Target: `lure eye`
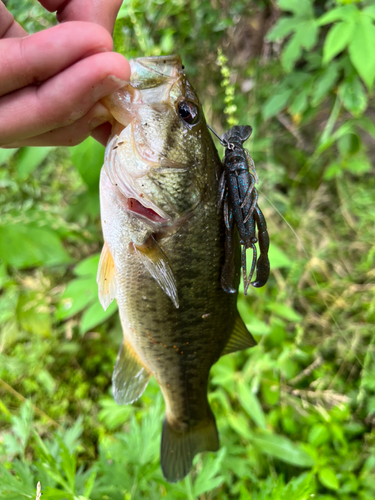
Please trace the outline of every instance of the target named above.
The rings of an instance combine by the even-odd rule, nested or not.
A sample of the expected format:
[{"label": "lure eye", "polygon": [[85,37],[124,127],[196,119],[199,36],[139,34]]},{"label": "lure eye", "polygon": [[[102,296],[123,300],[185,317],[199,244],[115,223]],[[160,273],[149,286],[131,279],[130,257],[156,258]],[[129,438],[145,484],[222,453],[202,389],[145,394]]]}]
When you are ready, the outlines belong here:
[{"label": "lure eye", "polygon": [[193,103],[189,101],[181,101],[178,105],[178,111],[180,118],[190,125],[196,124],[199,120],[199,110],[197,106]]}]

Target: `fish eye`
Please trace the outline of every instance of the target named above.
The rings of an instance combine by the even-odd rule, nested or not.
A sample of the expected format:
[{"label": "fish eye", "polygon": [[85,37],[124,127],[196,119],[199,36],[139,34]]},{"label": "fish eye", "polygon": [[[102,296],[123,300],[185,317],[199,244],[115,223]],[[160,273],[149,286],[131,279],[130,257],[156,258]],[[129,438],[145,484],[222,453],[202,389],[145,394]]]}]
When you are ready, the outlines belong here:
[{"label": "fish eye", "polygon": [[198,106],[197,106],[193,103],[189,101],[181,101],[178,105],[178,111],[180,118],[190,125],[196,124],[199,120],[199,111]]}]

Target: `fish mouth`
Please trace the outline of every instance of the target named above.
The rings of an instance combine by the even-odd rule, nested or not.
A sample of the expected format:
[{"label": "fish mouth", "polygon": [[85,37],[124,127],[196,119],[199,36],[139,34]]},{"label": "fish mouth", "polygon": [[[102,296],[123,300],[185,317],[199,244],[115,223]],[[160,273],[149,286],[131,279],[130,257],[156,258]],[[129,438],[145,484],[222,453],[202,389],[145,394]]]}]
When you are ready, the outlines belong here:
[{"label": "fish mouth", "polygon": [[155,223],[166,223],[169,221],[162,217],[150,208],[146,207],[135,198],[127,198],[127,210],[131,212],[149,220]]}]

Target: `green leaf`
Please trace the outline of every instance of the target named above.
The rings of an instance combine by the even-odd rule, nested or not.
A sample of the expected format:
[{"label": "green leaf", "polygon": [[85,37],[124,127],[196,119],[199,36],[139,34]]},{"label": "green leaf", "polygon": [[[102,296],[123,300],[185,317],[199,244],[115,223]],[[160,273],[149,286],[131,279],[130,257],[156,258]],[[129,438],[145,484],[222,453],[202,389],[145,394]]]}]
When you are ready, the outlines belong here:
[{"label": "green leaf", "polygon": [[356,24],[355,28],[349,47],[349,56],[353,65],[369,89],[371,88],[375,78],[375,27],[369,18],[363,15]]},{"label": "green leaf", "polygon": [[88,278],[81,278],[73,280],[68,284],[61,298],[57,311],[57,318],[61,320],[69,318],[75,315],[97,299],[98,295],[98,287],[95,278],[91,276]]},{"label": "green leaf", "polygon": [[344,156],[353,155],[359,152],[361,145],[361,139],[357,134],[353,133],[348,133],[339,138],[337,142],[337,145],[341,155]]},{"label": "green leaf", "polygon": [[268,254],[271,265],[271,269],[285,268],[289,268],[292,266],[292,262],[287,256],[277,245],[273,244],[271,244],[269,249],[269,253]]},{"label": "green leaf", "polygon": [[324,43],[323,52],[323,64],[327,65],[326,64],[338,54],[343,51],[350,41],[352,37],[354,30],[355,24],[351,21],[346,21],[335,24],[329,31]]},{"label": "green leaf", "polygon": [[30,175],[38,166],[42,164],[52,150],[56,149],[52,147],[26,147],[22,148],[19,154],[17,165],[17,169],[20,179],[24,179]]},{"label": "green leaf", "polygon": [[97,274],[100,257],[99,253],[91,256],[83,260],[75,266],[74,270],[74,274],[81,277],[88,277],[90,276],[95,279]]},{"label": "green leaf", "polygon": [[375,5],[369,5],[362,11],[364,15],[369,16],[370,18],[375,20]]},{"label": "green leaf", "polygon": [[239,400],[242,406],[247,413],[258,426],[264,429],[266,428],[266,421],[264,413],[262,408],[257,397],[248,386],[244,381],[239,382],[237,387]]},{"label": "green leaf", "polygon": [[99,181],[101,168],[103,164],[105,148],[90,136],[82,143],[70,149],[72,162],[80,174],[83,180],[91,191],[97,191],[99,188]]},{"label": "green leaf", "polygon": [[263,107],[263,116],[265,120],[271,117],[276,115],[280,111],[285,108],[288,101],[293,91],[292,89],[288,89],[283,92],[273,96],[267,100]]},{"label": "green leaf", "polygon": [[117,311],[117,302],[113,301],[107,309],[108,310],[104,311],[98,299],[85,311],[82,317],[80,327],[80,333],[83,334],[102,323],[111,316]]},{"label": "green leaf", "polygon": [[301,448],[298,444],[294,443],[285,437],[267,433],[261,435],[259,434],[252,437],[252,444],[261,452],[272,456],[284,462],[289,463],[298,467],[311,467],[315,464],[313,458]]},{"label": "green leaf", "polygon": [[293,308],[285,304],[275,303],[270,303],[267,307],[269,310],[276,314],[280,317],[292,322],[301,322],[303,318],[300,314],[296,312]]},{"label": "green leaf", "polygon": [[326,425],[319,423],[314,425],[311,429],[309,433],[308,439],[309,443],[316,447],[321,445],[328,441],[330,434],[328,429]]},{"label": "green leaf", "polygon": [[357,7],[353,5],[346,5],[339,7],[335,8],[323,15],[317,20],[317,24],[320,26],[327,24],[333,23],[333,22],[341,20],[345,20],[349,21],[354,19],[359,16],[359,11]]},{"label": "green leaf", "polygon": [[367,107],[368,100],[362,84],[359,78],[356,75],[346,79],[339,87],[338,94],[344,105],[346,109],[356,117],[361,116]]},{"label": "green leaf", "polygon": [[222,462],[226,453],[226,449],[222,448],[216,456],[211,456],[207,457],[204,461],[203,466],[199,474],[194,483],[194,498],[198,498],[205,493],[213,490],[219,486],[223,482],[224,478],[222,476],[218,475],[220,471]]},{"label": "green leaf", "polygon": [[2,165],[10,159],[18,150],[18,148],[10,149],[4,149],[0,147],[0,166]]},{"label": "green leaf", "polygon": [[315,20],[310,20],[299,24],[296,34],[298,33],[300,41],[302,47],[308,50],[312,49],[316,43],[317,40],[318,30]]},{"label": "green leaf", "polygon": [[336,63],[331,63],[325,70],[317,79],[315,82],[314,87],[312,94],[312,98],[311,102],[312,106],[317,106],[323,99],[327,97],[328,92],[333,88],[339,76],[339,71]]},{"label": "green leaf", "polygon": [[16,224],[18,225],[8,225],[0,226],[0,258],[4,260],[7,264],[20,268],[42,265],[48,266],[69,263],[71,259],[65,250],[56,234],[51,230],[45,227],[41,228],[30,225]]},{"label": "green leaf", "polygon": [[278,5],[281,10],[293,12],[297,17],[313,17],[313,13],[312,2],[311,0],[278,0]]},{"label": "green leaf", "polygon": [[290,72],[293,68],[295,63],[300,57],[302,53],[303,34],[297,32],[286,44],[283,50],[281,58],[282,65],[286,72]]},{"label": "green leaf", "polygon": [[343,167],[341,163],[342,162],[332,161],[326,168],[323,176],[325,180],[329,180],[333,178],[342,176],[343,172]]},{"label": "green leaf", "polygon": [[272,41],[281,40],[290,34],[300,22],[293,17],[285,17],[287,18],[282,18],[278,20],[271,30],[270,30],[266,36],[267,40]]},{"label": "green leaf", "polygon": [[300,93],[297,93],[294,99],[288,108],[288,110],[291,115],[302,114],[305,110],[307,107],[307,102],[308,92],[305,90],[301,90]]},{"label": "green leaf", "polygon": [[332,469],[328,468],[324,468],[318,471],[318,477],[320,482],[327,488],[333,490],[338,490],[340,486],[335,472]]}]

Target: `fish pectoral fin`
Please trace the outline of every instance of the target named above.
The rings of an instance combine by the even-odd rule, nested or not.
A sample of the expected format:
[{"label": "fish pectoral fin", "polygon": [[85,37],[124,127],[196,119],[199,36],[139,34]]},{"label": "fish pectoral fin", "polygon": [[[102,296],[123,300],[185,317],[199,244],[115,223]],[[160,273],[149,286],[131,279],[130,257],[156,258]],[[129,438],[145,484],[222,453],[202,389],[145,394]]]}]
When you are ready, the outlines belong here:
[{"label": "fish pectoral fin", "polygon": [[215,420],[211,412],[209,417],[193,427],[189,427],[182,431],[175,430],[169,423],[166,418],[163,423],[160,458],[162,471],[166,480],[170,482],[176,482],[182,479],[188,474],[192,467],[192,462],[195,455],[200,452],[207,451],[217,451],[219,448],[219,439]]},{"label": "fish pectoral fin", "polygon": [[247,329],[243,321],[238,312],[237,311],[237,315],[234,327],[231,335],[221,355],[225,355],[234,352],[256,346],[257,343],[251,334]]},{"label": "fish pectoral fin", "polygon": [[101,254],[98,268],[97,279],[99,295],[99,300],[105,311],[111,303],[116,297],[117,287],[115,273],[114,261],[106,243],[105,242]]},{"label": "fish pectoral fin", "polygon": [[124,339],[121,345],[117,358],[112,377],[113,393],[116,403],[120,405],[132,403],[140,397],[146,388],[151,375],[143,365],[136,354],[128,343]]},{"label": "fish pectoral fin", "polygon": [[162,250],[152,235],[150,236],[146,243],[141,246],[134,244],[134,249],[144,265],[151,275],[157,282],[161,288],[171,299],[176,308],[179,308],[179,304],[176,281],[167,257]]}]

